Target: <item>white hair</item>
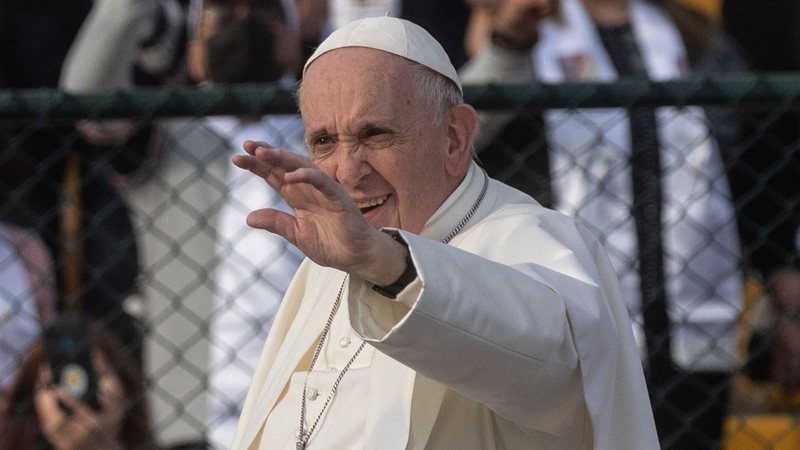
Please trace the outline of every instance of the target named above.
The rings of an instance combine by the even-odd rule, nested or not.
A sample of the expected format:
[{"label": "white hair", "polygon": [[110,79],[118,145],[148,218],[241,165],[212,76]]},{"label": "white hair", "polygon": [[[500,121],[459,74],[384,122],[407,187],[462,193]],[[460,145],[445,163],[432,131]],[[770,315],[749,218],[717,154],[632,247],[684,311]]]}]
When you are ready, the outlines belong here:
[{"label": "white hair", "polygon": [[463,97],[458,87],[448,78],[424,66],[412,61],[407,61],[412,71],[412,89],[415,95],[424,101],[428,102],[431,109],[434,124],[441,124],[450,108],[464,102]]}]

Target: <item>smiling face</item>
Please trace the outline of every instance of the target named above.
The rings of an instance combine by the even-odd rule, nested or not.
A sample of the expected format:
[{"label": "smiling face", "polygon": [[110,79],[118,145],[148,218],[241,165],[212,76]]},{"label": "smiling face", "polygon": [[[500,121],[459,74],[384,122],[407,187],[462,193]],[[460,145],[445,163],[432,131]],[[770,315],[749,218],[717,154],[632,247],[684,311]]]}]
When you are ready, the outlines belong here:
[{"label": "smiling face", "polygon": [[367,220],[375,227],[397,227],[419,234],[428,219],[456,187],[466,173],[470,151],[463,152],[461,139],[454,125],[455,115],[449,110],[442,120],[436,121],[431,103],[415,93],[412,78],[419,75],[410,62],[398,56],[370,48],[353,47],[337,49],[322,55],[307,68],[300,93],[300,107],[306,131],[307,141],[314,162],[328,175],[343,186],[359,207]]}]

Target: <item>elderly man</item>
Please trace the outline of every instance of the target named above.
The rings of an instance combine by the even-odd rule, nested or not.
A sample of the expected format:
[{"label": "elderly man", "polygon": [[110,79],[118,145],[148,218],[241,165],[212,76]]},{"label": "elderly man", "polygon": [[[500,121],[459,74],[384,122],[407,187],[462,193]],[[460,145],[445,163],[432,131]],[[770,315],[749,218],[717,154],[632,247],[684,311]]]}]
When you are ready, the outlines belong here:
[{"label": "elderly man", "polygon": [[383,17],[358,20],[334,32],[307,61],[299,99],[311,160],[260,142],[245,142],[245,154],[234,156],[234,164],[261,177],[286,200],[294,215],[269,208],[250,213],[247,224],[282,235],[308,256],[294,278],[269,335],[241,417],[233,448],[271,449],[308,448],[331,449],[650,449],[658,446],[640,362],[612,268],[596,240],[569,218],[539,205],[532,198],[492,179],[472,160],[471,148],[476,129],[476,110],[463,102],[460,81],[440,45],[422,28],[401,19]]}]

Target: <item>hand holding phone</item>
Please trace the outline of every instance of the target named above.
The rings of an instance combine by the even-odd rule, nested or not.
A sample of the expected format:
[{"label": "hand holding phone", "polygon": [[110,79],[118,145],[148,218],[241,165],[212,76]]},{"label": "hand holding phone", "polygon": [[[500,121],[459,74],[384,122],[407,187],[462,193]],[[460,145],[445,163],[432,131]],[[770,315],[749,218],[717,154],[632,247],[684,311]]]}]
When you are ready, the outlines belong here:
[{"label": "hand holding phone", "polygon": [[89,333],[89,322],[84,318],[77,316],[63,317],[44,331],[46,353],[52,372],[53,382],[60,386],[73,397],[89,405],[96,410],[100,408],[97,397],[97,375],[92,363]]},{"label": "hand holding phone", "polygon": [[42,434],[55,450],[106,450],[119,447],[118,440],[124,414],[120,401],[112,402],[115,392],[120,395],[121,389],[116,390],[111,386],[111,391],[100,397],[101,409],[97,410],[65,391],[62,387],[51,382],[51,372],[49,367],[42,366],[39,375],[39,385],[43,387],[38,389],[34,399],[37,416]]}]

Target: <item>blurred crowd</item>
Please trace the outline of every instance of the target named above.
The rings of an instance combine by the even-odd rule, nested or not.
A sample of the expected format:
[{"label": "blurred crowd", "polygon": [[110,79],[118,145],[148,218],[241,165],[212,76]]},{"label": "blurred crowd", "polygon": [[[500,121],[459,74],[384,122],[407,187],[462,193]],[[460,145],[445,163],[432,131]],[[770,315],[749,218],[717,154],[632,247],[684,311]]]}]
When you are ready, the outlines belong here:
[{"label": "blurred crowd", "polygon": [[[287,208],[268,187],[241,175],[229,161],[247,138],[306,153],[300,116],[285,115],[31,123],[0,123],[0,450],[25,442],[45,448],[224,448],[230,443],[247,388],[272,319],[302,255],[282,239],[250,231],[244,220],[253,208]],[[763,411],[800,411],[800,111],[790,106],[762,108],[711,107],[544,110],[533,105],[513,111],[482,112],[477,154],[488,174],[585,223],[603,241],[619,277],[641,352],[663,449],[723,448],[725,418],[741,407],[742,389],[769,388]],[[774,0],[768,6],[747,0],[163,0],[0,0],[0,89],[53,88],[76,94],[162,86],[213,86],[237,83],[274,83],[289,89],[298,81],[304,61],[331,30],[358,18],[389,14],[425,27],[444,47],[465,83],[588,82],[628,79],[671,80],[695,75],[800,72],[800,1]],[[73,398],[53,381],[44,335],[73,312],[85,317],[100,401],[95,407]],[[199,381],[186,385],[186,371]]]}]

